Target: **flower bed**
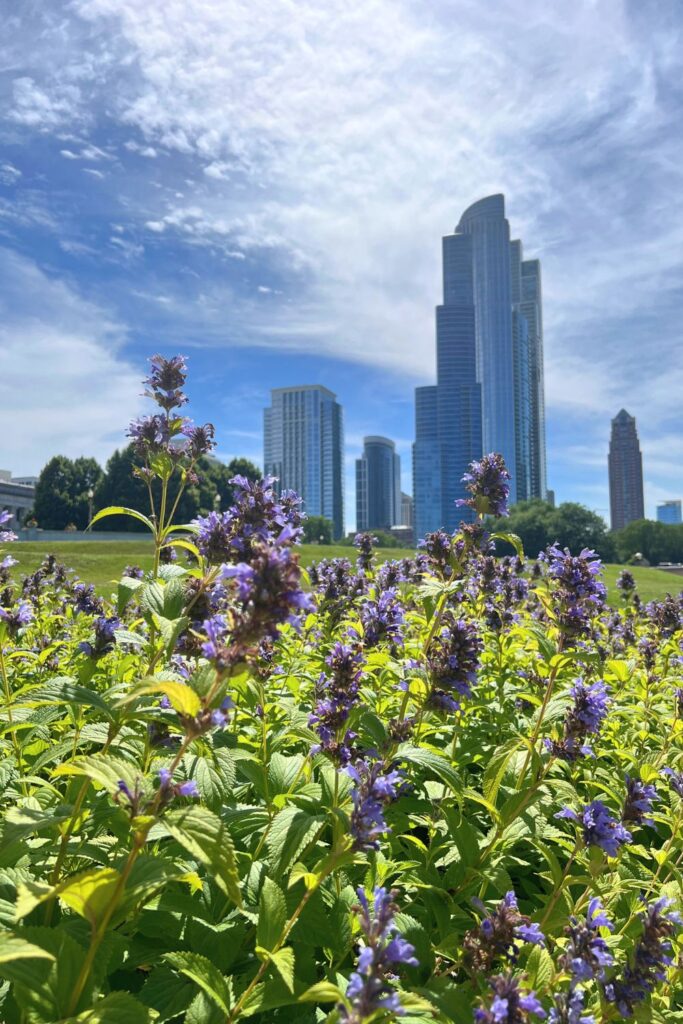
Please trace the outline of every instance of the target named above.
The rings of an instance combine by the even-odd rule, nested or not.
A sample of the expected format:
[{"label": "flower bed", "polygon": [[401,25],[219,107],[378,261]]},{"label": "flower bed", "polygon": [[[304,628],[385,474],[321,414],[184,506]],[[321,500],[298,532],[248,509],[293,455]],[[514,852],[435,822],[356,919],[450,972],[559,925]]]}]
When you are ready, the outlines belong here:
[{"label": "flower bed", "polygon": [[151,510],[103,510],[142,519],[155,539],[153,571],[128,567],[110,603],[51,558],[16,587],[9,582],[10,556],[0,557],[0,657],[4,818],[0,842],[0,1018],[8,1024],[79,1021],[105,1024],[275,1022],[368,1024],[381,1021],[588,1024],[633,1017],[662,1024],[683,1020],[683,989],[679,944],[683,843],[683,607],[677,599],[642,606],[628,573],[622,575],[623,608],[608,610],[597,558],[552,547],[533,562],[494,557],[506,511],[507,473],[498,455],[471,466],[462,527],[456,535],[431,534],[417,558],[375,566],[371,536],[359,536],[357,558],[319,562],[305,579],[296,554],[303,516],[296,495],[237,478],[235,506],[182,527],[165,499],[172,474],[191,481],[196,461],[213,446],[213,430],[183,419],[185,363],[155,357],[147,385],[160,410],[131,427],[151,496]]}]

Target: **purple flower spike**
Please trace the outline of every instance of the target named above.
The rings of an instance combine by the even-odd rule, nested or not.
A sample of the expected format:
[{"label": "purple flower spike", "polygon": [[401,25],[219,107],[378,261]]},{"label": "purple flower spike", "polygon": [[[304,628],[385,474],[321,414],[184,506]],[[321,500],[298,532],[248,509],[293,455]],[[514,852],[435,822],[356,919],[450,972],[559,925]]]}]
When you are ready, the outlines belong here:
[{"label": "purple flower spike", "polygon": [[580,814],[569,808],[564,808],[554,816],[558,818],[566,818],[579,823],[582,827],[582,839],[587,846],[594,845],[602,849],[609,857],[616,857],[621,846],[626,843],[630,843],[632,839],[631,833],[616,819],[611,816],[607,808],[601,801],[595,800],[583,808]]}]

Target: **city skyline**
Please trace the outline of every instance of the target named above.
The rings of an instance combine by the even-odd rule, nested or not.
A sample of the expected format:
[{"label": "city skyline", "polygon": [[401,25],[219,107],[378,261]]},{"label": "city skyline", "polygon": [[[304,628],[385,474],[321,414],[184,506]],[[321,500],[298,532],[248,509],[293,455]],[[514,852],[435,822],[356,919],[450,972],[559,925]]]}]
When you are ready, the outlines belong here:
[{"label": "city skyline", "polygon": [[340,394],[347,419],[346,492],[352,494],[356,455],[369,431],[395,439],[403,465],[403,488],[409,490],[414,387],[434,382],[433,306],[439,283],[439,239],[474,197],[503,192],[510,222],[543,264],[548,470],[559,503],[572,497],[607,516],[608,492],[604,461],[611,412],[625,406],[638,418],[645,465],[647,514],[654,519],[657,502],[682,492],[683,424],[679,326],[683,311],[681,80],[683,12],[672,1],[610,4],[608,34],[600,5],[580,0],[566,13],[535,0],[504,0],[493,20],[483,5],[378,1],[370,5],[332,1],[323,20],[311,0],[302,0],[291,20],[275,5],[255,0],[245,20],[236,0],[210,0],[160,7],[126,0],[38,0],[29,6],[10,4],[0,45],[0,464],[31,475],[55,452],[105,458],[125,440],[120,425],[141,412],[138,379],[154,351],[189,355],[194,415],[216,423],[221,457],[261,457],[261,411],[272,387],[313,379]]}]

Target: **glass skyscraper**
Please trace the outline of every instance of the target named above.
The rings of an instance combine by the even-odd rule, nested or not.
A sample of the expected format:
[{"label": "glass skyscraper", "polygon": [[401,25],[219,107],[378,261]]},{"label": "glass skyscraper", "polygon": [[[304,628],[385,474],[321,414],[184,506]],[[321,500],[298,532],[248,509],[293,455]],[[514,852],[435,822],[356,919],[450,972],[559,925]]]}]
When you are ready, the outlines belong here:
[{"label": "glass skyscraper", "polygon": [[387,530],[401,522],[400,456],[396,453],[394,442],[386,438],[378,436],[369,436],[364,438],[363,456],[356,461],[356,523],[358,531],[377,530]]},{"label": "glass skyscraper", "polygon": [[680,499],[668,500],[658,504],[656,512],[658,522],[673,525],[680,525],[683,521],[683,506]]},{"label": "glass skyscraper", "polygon": [[612,421],[608,460],[610,499],[611,525],[613,530],[621,529],[631,522],[644,518],[644,499],[642,459],[635,418],[622,409]]},{"label": "glass skyscraper", "polygon": [[436,309],[437,386],[416,388],[416,430],[413,457],[415,525],[417,538],[438,527],[453,530],[465,515],[454,503],[464,495],[461,478],[469,463],[486,452],[501,452],[511,473],[510,501],[546,496],[542,310],[540,268],[539,260],[523,261],[521,241],[511,241],[502,194],[480,200],[465,211],[454,233],[443,238],[443,304]]},{"label": "glass skyscraper", "polygon": [[343,421],[342,408],[336,400],[335,394],[322,386],[306,385],[298,387],[279,388],[271,390],[271,406],[264,410],[264,472],[276,477],[278,490],[292,489],[302,497],[306,514],[324,516],[332,522],[334,539],[341,537],[344,531],[343,500]]}]

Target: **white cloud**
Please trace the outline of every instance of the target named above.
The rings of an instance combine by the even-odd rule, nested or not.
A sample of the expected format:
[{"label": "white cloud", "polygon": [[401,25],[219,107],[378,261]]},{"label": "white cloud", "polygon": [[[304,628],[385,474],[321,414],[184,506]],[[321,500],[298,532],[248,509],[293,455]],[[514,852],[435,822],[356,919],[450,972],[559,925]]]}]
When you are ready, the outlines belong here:
[{"label": "white cloud", "polygon": [[22,176],[22,172],[9,162],[0,163],[0,184],[5,185],[14,185]]},{"label": "white cloud", "polygon": [[7,450],[16,476],[38,472],[48,457],[59,452],[70,457],[93,455],[103,462],[115,447],[124,445],[126,424],[141,410],[139,372],[119,354],[126,335],[120,326],[108,316],[107,311],[87,302],[65,284],[49,277],[32,262],[0,248],[0,272],[3,283],[3,297],[0,303],[0,435],[12,441]]},{"label": "white cloud", "polygon": [[74,84],[65,82],[53,88],[49,93],[38,86],[34,79],[28,76],[15,78],[13,85],[14,104],[9,111],[10,120],[35,129],[46,131],[53,130],[63,124],[72,122],[76,119],[81,97],[80,88]]}]

